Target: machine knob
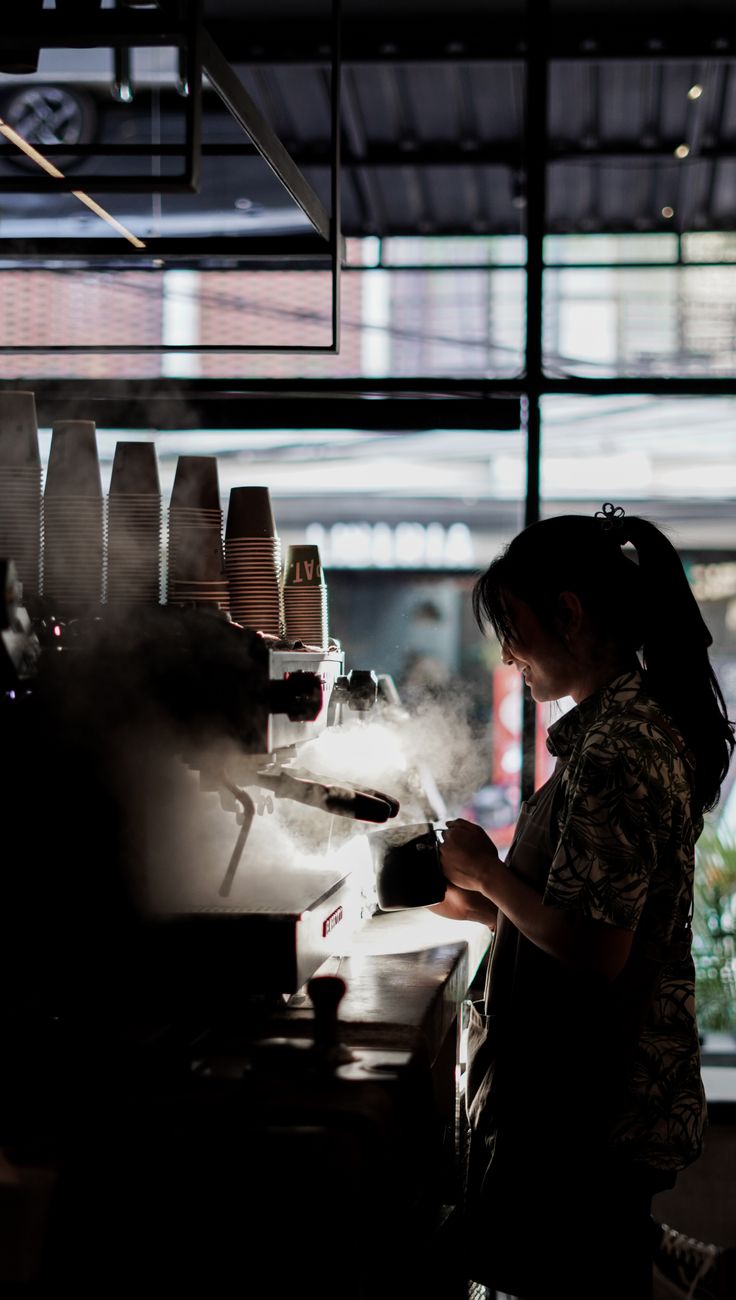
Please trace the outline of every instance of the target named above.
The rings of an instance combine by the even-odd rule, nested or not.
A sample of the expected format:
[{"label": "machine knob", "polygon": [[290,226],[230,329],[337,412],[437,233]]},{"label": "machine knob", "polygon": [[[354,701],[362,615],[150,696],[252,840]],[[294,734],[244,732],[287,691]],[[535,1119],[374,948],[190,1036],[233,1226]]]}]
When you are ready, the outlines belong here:
[{"label": "machine knob", "polygon": [[270,681],[268,695],[269,713],[285,713],[292,722],[315,720],[321,710],[323,699],[322,681],[317,674],[297,669],[282,681]]},{"label": "machine knob", "polygon": [[330,700],[331,707],[338,704],[345,704],[349,701],[350,687],[350,683],[348,675],[341,675],[336,678],[333,687]]},{"label": "machine knob", "polygon": [[353,669],[349,675],[349,697],[348,702],[349,708],[355,711],[366,711],[372,708],[376,704],[378,696],[378,680],[373,670],[361,670]]}]

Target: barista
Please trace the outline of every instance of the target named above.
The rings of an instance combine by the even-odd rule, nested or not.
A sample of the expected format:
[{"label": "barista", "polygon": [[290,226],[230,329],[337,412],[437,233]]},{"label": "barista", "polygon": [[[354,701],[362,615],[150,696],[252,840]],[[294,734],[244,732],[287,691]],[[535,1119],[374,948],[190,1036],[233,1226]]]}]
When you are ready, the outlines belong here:
[{"label": "barista", "polygon": [[[653,524],[607,505],[595,517],[563,516],[533,524],[516,537],[479,580],[473,595],[476,618],[499,636],[504,663],[517,667],[537,703],[572,697],[576,706],[549,727],[548,747],[557,759],[553,776],[524,804],[505,862],[481,827],[461,819],[450,823],[441,852],[443,872],[450,884],[439,914],[484,920],[496,930],[484,1002],[471,1027],[467,1104],[471,1133],[465,1251],[467,1276],[526,1299],[650,1300],[652,1283],[652,1195],[668,1186],[701,1152],[705,1119],[690,946],[695,842],[728,769],[735,738],[707,653],[711,641],[674,547]],[[638,564],[622,548],[633,546]]]}]

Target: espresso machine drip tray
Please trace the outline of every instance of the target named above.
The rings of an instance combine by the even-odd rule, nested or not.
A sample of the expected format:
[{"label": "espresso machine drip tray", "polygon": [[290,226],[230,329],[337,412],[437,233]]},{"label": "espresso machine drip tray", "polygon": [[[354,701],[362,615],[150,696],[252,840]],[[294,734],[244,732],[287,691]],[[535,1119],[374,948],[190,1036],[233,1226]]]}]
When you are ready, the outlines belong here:
[{"label": "espresso machine drip tray", "polygon": [[256,910],[229,904],[172,914],[157,927],[161,958],[169,970],[176,969],[187,986],[194,972],[195,1001],[221,1006],[224,1000],[237,1002],[254,993],[292,993],[301,988],[329,955],[337,953],[361,923],[363,902],[356,873],[340,881],[301,911],[272,911],[260,901]]}]

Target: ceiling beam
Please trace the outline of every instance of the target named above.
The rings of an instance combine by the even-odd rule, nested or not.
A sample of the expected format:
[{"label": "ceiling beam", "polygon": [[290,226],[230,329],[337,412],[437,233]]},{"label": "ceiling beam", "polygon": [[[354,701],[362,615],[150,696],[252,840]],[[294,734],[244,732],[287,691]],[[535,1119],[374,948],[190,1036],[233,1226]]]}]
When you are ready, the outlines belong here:
[{"label": "ceiling beam", "polygon": [[[434,428],[508,431],[520,428],[520,397],[468,383],[464,388],[418,380],[411,394],[401,390],[397,383],[346,382],[341,384],[280,380],[276,382],[168,381],[160,379],[136,382],[36,380],[34,386],[39,423],[43,428],[65,418],[93,419],[98,426],[164,430],[207,429],[230,430],[317,427],[325,429],[363,429],[379,432],[420,431]],[[0,392],[10,384],[0,383]]]},{"label": "ceiling beam", "polygon": [[[343,143],[342,168],[373,169],[498,166],[522,171],[521,141],[495,141],[489,143],[464,139],[460,142],[411,142],[367,144],[360,153]],[[547,159],[550,164],[569,161],[646,160],[681,167],[698,160],[736,159],[736,139],[720,139],[711,144],[702,144],[684,161],[676,160],[675,149],[683,143],[680,135],[648,145],[632,139],[598,139],[593,146],[559,139],[548,142]],[[68,184],[55,183],[52,177],[24,174],[0,177],[0,192],[43,193],[66,192]],[[101,141],[96,144],[73,146],[74,155],[79,158],[150,157],[152,148],[145,144],[109,144]],[[291,145],[289,157],[301,168],[329,166],[331,146],[329,140],[306,145]],[[203,143],[201,152],[204,157],[230,157],[253,156],[256,151],[252,142]],[[113,188],[134,192],[141,187],[131,183],[129,188],[119,175],[94,175],[94,189],[101,192]],[[72,149],[68,144],[45,146],[44,153],[50,158],[59,155],[68,156]],[[184,147],[177,145],[161,145],[155,151],[162,156],[181,155]],[[10,147],[0,146],[0,160],[13,156]],[[165,193],[169,188],[166,177],[161,177],[157,191]],[[75,173],[75,184],[81,174]]]},{"label": "ceiling beam", "polygon": [[[625,15],[613,6],[608,14],[577,13],[570,17],[555,15],[542,32],[542,44],[551,59],[657,59],[730,58],[736,53],[736,33],[729,13],[699,8],[696,24],[689,15],[661,9],[649,14]],[[446,12],[441,22],[431,23],[386,9],[371,12],[369,17],[350,15],[345,18],[343,55],[345,64],[432,62],[473,62],[524,60],[528,52],[528,30],[523,19],[500,15],[493,16]],[[328,25],[310,17],[260,19],[250,14],[241,21],[208,19],[208,29],[232,62],[289,64],[327,61],[329,45]]]}]

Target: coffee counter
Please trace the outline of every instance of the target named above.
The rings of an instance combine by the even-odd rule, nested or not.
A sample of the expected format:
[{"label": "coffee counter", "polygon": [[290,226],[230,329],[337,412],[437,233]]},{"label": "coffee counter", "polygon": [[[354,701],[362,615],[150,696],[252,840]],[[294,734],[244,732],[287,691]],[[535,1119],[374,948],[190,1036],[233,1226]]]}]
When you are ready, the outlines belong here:
[{"label": "coffee counter", "polygon": [[[401,912],[381,913],[371,918],[346,946],[344,954],[326,960],[315,975],[339,975],[348,988],[339,1006],[339,1035],[347,1044],[389,1047],[426,1052],[431,1064],[436,1060],[458,1014],[458,1010],[488,951],[491,935],[487,927],[479,923],[452,921],[421,908]],[[301,1019],[312,1013],[304,991],[290,999],[288,1015]]]},{"label": "coffee counter", "polygon": [[[79,1295],[90,1295],[112,1261],[124,1260],[129,1280],[144,1269],[167,1289],[194,1276],[219,1296],[250,1280],[251,1259],[267,1260],[275,1293],[336,1300],[345,1294],[345,1276],[355,1300],[400,1300],[414,1288],[430,1300],[436,1267],[437,1213],[455,1202],[458,1179],[457,1064],[459,1009],[489,945],[487,927],[450,921],[421,909],[372,917],[344,951],[323,964],[318,975],[339,975],[347,987],[338,1008],[337,1039],[350,1050],[332,1063],[312,1054],[316,1015],[306,989],[290,998],[270,1023],[258,1053],[240,1030],[203,1037],[193,1058],[183,1042],[159,1056],[153,1043],[149,1073],[141,1073],[144,1043],[130,1057],[106,1055],[92,1077],[89,1053],[53,1077],[44,1074],[44,1087],[77,1101],[61,1108],[73,1118],[74,1141],[63,1145],[69,1170],[53,1152],[1,1168],[12,1222],[24,1231],[0,1235],[0,1282],[31,1283],[47,1268],[53,1296],[68,1281]],[[320,1243],[318,1252],[284,1248],[284,1226],[299,1225],[299,1241]],[[425,1260],[432,1276],[419,1278]]]}]

